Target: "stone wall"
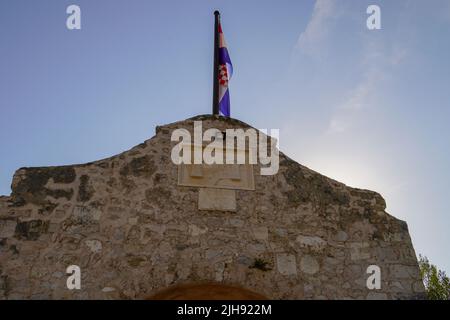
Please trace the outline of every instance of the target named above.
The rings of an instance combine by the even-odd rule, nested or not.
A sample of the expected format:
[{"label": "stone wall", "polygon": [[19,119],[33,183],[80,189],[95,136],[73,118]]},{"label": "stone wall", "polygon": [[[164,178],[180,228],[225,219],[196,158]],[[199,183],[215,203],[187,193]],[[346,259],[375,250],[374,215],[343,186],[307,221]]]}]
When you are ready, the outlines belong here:
[{"label": "stone wall", "polygon": [[[0,299],[103,299],[107,298],[128,299],[145,298],[173,285],[208,282],[236,285],[274,299],[374,299],[422,298],[424,290],[406,223],[386,214],[384,199],[375,192],[351,188],[317,173],[297,163],[280,152],[280,171],[274,176],[261,176],[257,165],[253,167],[255,190],[236,190],[236,211],[198,210],[199,188],[179,186],[177,182],[178,167],[170,161],[172,129],[182,127],[191,130],[194,120],[203,120],[204,129],[211,127],[222,129],[249,126],[236,120],[201,115],[184,121],[158,127],[154,137],[122,154],[87,164],[54,167],[24,168],[17,170],[13,178],[11,195],[0,199]],[[66,267],[77,264],[81,269],[81,290],[69,290],[66,286]],[[367,267],[373,264],[381,266],[381,290],[366,289]]]}]

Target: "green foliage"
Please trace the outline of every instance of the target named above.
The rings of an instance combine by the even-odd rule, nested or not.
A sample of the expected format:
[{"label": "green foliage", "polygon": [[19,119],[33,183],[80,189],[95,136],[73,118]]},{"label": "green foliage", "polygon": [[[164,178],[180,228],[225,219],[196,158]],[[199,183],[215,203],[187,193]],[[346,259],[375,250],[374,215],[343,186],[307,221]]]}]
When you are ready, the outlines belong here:
[{"label": "green foliage", "polygon": [[450,300],[450,280],[444,271],[440,270],[434,265],[430,263],[427,257],[419,255],[419,264],[421,276],[423,280],[426,290],[428,299],[433,300]]}]

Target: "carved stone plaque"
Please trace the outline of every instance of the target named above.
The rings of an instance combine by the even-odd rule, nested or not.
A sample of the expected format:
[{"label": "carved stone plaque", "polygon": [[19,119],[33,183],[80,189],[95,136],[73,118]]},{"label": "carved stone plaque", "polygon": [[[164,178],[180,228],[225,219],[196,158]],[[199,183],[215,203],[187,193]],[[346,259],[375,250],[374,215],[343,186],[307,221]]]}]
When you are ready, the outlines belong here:
[{"label": "carved stone plaque", "polygon": [[[255,190],[253,170],[253,165],[248,161],[249,157],[249,149],[235,147],[231,149],[224,147],[220,153],[224,156],[231,152],[235,160],[242,156],[246,159],[243,164],[226,164],[225,157],[223,159],[223,164],[180,164],[178,167],[178,185],[183,186],[226,189],[241,190]],[[200,152],[201,156],[204,152],[206,146],[202,144],[186,144],[186,146],[191,148],[191,155],[193,156],[195,152]],[[194,163],[193,157],[190,163]]]},{"label": "carved stone plaque", "polygon": [[[253,165],[248,163],[242,164],[180,164],[178,167],[178,185],[182,186],[199,187],[198,210],[236,211],[236,195],[235,190],[255,190],[253,170]],[[236,155],[246,153],[246,150],[236,150],[232,150]],[[202,151],[204,146],[201,145],[197,146],[193,146],[193,152],[196,147]]]},{"label": "carved stone plaque", "polygon": [[224,189],[245,190],[255,190],[253,170],[253,166],[249,164],[214,164],[210,165],[204,164],[194,164],[190,165],[180,164],[178,172],[178,185],[187,186]]}]

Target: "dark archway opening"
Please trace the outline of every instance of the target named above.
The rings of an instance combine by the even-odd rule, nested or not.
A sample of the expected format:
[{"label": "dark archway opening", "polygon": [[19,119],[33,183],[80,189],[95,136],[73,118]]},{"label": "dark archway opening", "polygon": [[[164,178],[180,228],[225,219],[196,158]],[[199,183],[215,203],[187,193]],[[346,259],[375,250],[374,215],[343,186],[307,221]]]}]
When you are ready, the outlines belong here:
[{"label": "dark archway opening", "polygon": [[190,284],[178,285],[162,290],[147,299],[151,300],[267,300],[268,298],[258,293],[256,293],[246,289],[234,286],[214,283],[207,283],[203,284]]}]

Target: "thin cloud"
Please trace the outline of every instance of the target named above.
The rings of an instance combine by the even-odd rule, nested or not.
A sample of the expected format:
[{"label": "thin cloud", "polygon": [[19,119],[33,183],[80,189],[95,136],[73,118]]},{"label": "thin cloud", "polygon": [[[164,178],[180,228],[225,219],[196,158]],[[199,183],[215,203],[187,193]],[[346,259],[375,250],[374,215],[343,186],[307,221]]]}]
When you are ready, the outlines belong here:
[{"label": "thin cloud", "polygon": [[303,53],[307,54],[312,55],[316,54],[318,50],[321,43],[324,39],[328,33],[328,23],[329,19],[333,16],[335,9],[335,0],[316,0],[310,21],[308,23],[304,31],[300,35],[296,45],[296,49]]},{"label": "thin cloud", "polygon": [[351,128],[361,114],[363,110],[370,107],[376,96],[378,88],[377,84],[381,82],[389,71],[394,67],[400,64],[408,54],[407,48],[395,44],[390,50],[386,50],[381,42],[369,41],[366,44],[366,50],[361,62],[365,70],[360,83],[356,84],[347,97],[341,104],[337,106],[330,120],[327,133],[341,133]]},{"label": "thin cloud", "polygon": [[372,97],[376,89],[376,83],[381,77],[378,72],[373,70],[366,73],[363,80],[353,89],[351,90],[349,95],[344,102],[337,107],[336,108],[330,121],[327,133],[340,133],[345,131],[351,127],[363,109],[369,106]]}]

